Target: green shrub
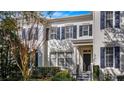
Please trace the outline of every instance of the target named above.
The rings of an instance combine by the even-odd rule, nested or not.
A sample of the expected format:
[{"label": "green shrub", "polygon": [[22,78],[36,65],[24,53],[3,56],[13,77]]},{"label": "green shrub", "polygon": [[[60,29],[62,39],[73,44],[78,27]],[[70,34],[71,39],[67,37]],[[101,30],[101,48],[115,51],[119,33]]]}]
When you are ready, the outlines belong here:
[{"label": "green shrub", "polygon": [[50,77],[52,77],[58,72],[60,72],[60,68],[58,67],[38,67],[38,68],[34,70],[32,74],[32,78],[38,79],[42,79],[45,80]]},{"label": "green shrub", "polygon": [[104,81],[111,81],[112,79],[112,75],[108,72],[104,74]]},{"label": "green shrub", "polygon": [[64,71],[59,72],[50,80],[57,81],[73,81],[75,79],[71,77],[67,70]]},{"label": "green shrub", "polygon": [[117,80],[120,81],[124,81],[124,75],[120,76],[117,76]]},{"label": "green shrub", "polygon": [[93,68],[93,79],[95,80],[99,80],[99,66],[98,65],[94,65]]}]

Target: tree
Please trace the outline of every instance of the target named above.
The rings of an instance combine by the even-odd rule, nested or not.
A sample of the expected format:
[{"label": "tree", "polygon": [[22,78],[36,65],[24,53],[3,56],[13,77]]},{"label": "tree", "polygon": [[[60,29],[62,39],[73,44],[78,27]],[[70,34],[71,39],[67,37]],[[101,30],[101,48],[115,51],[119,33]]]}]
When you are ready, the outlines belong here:
[{"label": "tree", "polygon": [[[9,13],[9,15],[3,12],[0,12],[0,18],[1,20],[0,24],[1,22],[0,27],[0,47],[1,45],[0,50],[0,71],[1,75],[0,76],[2,80],[10,80],[13,73],[17,71],[16,67],[17,68],[15,64],[15,60],[12,56],[11,50],[10,47],[11,49],[10,45],[10,41],[12,41],[16,40],[13,31],[16,31],[15,21],[14,19],[9,17],[11,13]],[[13,79],[14,81],[14,76]],[[16,69],[13,69],[14,68]]]},{"label": "tree", "polygon": [[[7,29],[7,31],[11,31],[13,35],[16,38],[9,40],[10,50],[12,52],[13,56],[16,60],[16,63],[20,70],[22,74],[24,80],[28,80],[30,78],[32,71],[35,66],[35,53],[36,53],[38,48],[43,46],[46,41],[46,32],[45,27],[49,25],[49,24],[46,18],[40,15],[41,12],[28,11],[26,11],[21,12],[11,12],[11,15],[10,12],[1,12],[1,18],[2,20],[7,19],[7,23],[5,20],[3,23],[1,21],[1,28],[3,29]],[[11,26],[9,26],[9,24],[14,24]],[[5,14],[7,14],[6,18],[5,15]],[[9,20],[9,19],[13,19],[14,20]],[[39,39],[38,36],[41,36]],[[25,26],[26,30],[24,28]],[[27,29],[28,27],[28,31]],[[9,33],[8,35],[10,35]],[[3,18],[5,19],[2,19]]]}]

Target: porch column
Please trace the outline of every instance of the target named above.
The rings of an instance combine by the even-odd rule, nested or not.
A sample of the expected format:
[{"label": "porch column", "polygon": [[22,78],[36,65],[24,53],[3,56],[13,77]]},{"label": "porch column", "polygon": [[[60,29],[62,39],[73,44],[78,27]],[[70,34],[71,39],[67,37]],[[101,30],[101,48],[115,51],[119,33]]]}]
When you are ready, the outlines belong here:
[{"label": "porch column", "polygon": [[43,62],[45,67],[49,66],[48,65],[48,56],[47,53],[48,55],[47,51],[48,53],[47,46],[48,46],[48,42],[46,41],[43,46]]},{"label": "porch column", "polygon": [[91,79],[93,82],[93,62],[91,62]]},{"label": "porch column", "polygon": [[74,46],[74,59],[75,65],[79,65],[80,61],[80,54],[77,46]]},{"label": "porch column", "polygon": [[74,46],[74,59],[75,67],[77,64],[77,48],[78,47]]},{"label": "porch column", "polygon": [[80,62],[80,53],[78,47],[77,48],[77,56],[76,54],[77,58],[77,63],[79,66]]}]

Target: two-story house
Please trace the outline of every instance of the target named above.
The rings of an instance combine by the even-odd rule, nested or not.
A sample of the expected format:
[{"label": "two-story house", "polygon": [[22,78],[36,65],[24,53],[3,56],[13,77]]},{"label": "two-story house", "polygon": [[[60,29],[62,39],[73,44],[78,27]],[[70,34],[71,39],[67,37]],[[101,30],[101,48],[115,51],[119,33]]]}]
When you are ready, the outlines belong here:
[{"label": "two-story house", "polygon": [[[93,65],[98,65],[100,69],[100,80],[103,80],[106,73],[109,73],[112,77],[113,81],[117,79],[117,76],[123,75],[124,67],[124,47],[123,49],[124,41],[124,29],[123,31],[124,16],[123,12],[117,11],[92,11],[91,14],[75,16],[61,18],[51,19],[49,21],[51,25],[48,27],[47,38],[46,44],[44,47],[45,51],[44,52],[44,59],[46,56],[46,60],[42,64],[42,66],[59,67],[62,69],[67,69],[73,74],[77,74],[77,72],[81,75],[86,75],[86,73],[90,75],[91,75],[89,80],[93,80]],[[39,64],[41,64],[41,61],[38,61]]]},{"label": "two-story house", "polygon": [[76,70],[78,66],[79,72],[80,74],[87,71],[91,72],[92,68],[91,67],[91,63],[93,63],[93,35],[92,31],[93,31],[92,27],[93,23],[93,15],[92,14],[88,15],[83,15],[71,17],[60,18],[56,19],[50,19],[51,25],[49,32],[48,49],[48,66],[54,66],[61,67],[61,69],[69,69],[71,72],[76,74]]}]

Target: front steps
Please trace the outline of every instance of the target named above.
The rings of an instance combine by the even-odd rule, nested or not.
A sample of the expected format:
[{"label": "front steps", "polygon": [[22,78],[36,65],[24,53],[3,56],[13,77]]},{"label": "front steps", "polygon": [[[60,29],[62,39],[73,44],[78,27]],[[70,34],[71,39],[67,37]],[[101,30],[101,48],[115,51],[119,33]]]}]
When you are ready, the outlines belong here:
[{"label": "front steps", "polygon": [[91,72],[89,71],[85,72],[84,72],[80,75],[79,76],[78,78],[77,76],[77,80],[82,81],[91,81],[92,80],[91,77]]},{"label": "front steps", "polygon": [[83,72],[78,75],[77,74],[73,74],[73,77],[75,77],[77,81],[91,81],[92,80],[92,76],[91,71],[86,71],[88,72]]}]

